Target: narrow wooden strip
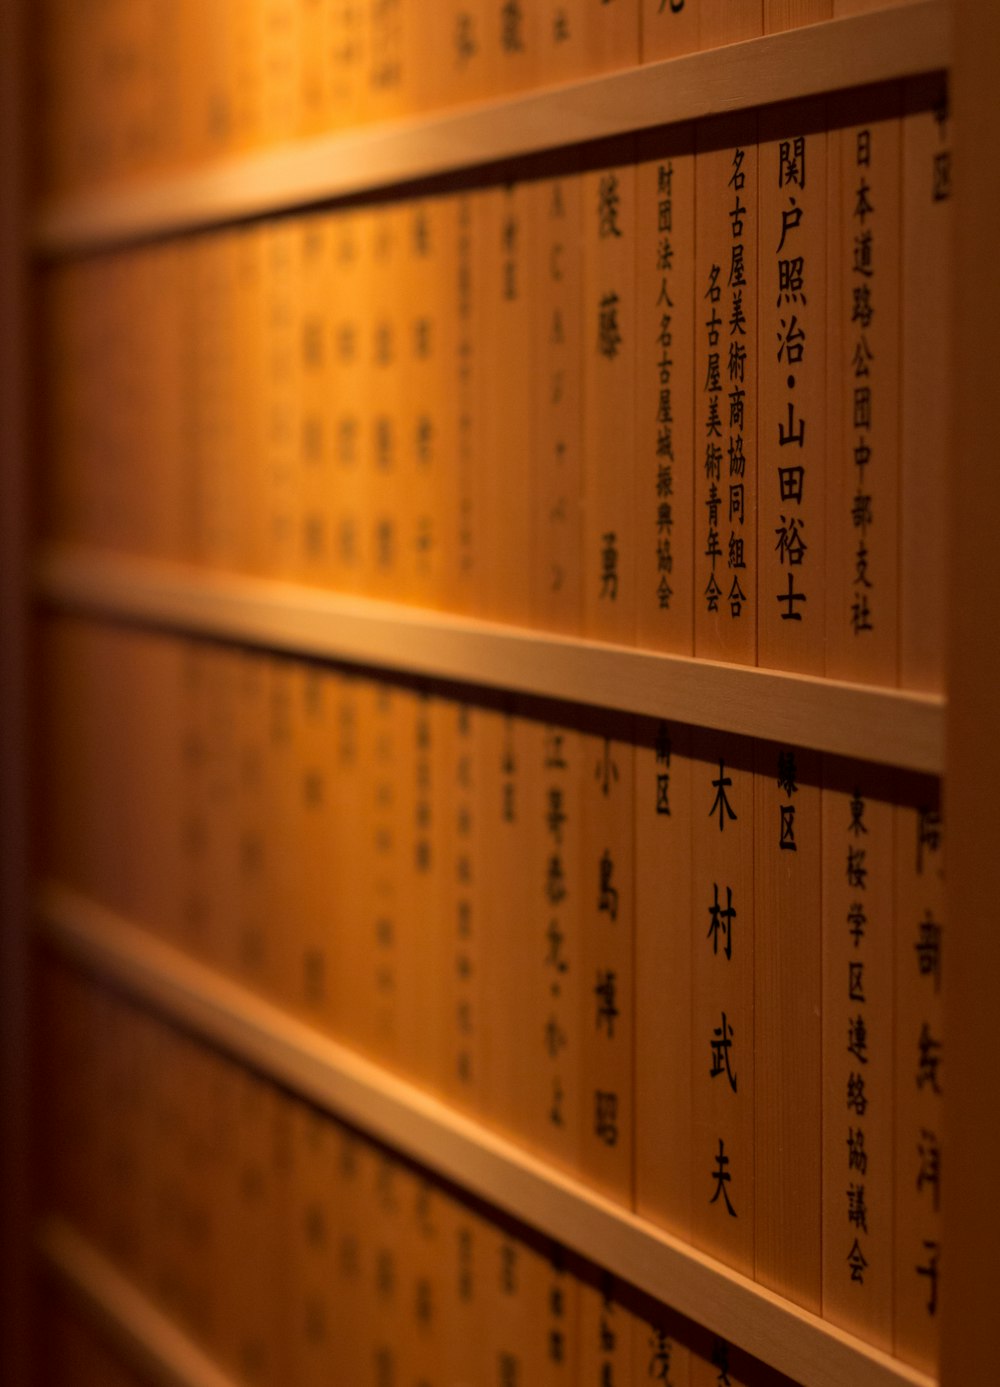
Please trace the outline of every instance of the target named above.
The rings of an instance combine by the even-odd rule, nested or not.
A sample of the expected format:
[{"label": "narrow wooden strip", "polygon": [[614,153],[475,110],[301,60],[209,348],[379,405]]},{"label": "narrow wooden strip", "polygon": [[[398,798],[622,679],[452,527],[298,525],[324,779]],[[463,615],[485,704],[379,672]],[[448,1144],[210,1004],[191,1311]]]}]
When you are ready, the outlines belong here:
[{"label": "narrow wooden strip", "polygon": [[412,119],[303,140],[203,168],[150,178],[147,184],[91,193],[57,202],[42,210],[34,240],[39,253],[55,256],[360,194],[418,179],[655,126],[892,79],[946,67],[950,52],[949,6],[942,0],[924,0],[903,7],[835,20],[495,102],[478,104],[422,119]]},{"label": "narrow wooden strip", "polygon": [[38,917],[41,934],[63,951],[327,1111],[355,1125],[479,1197],[603,1267],[809,1387],[932,1387],[932,1379],[873,1349],[662,1232],[407,1083],[89,900],[49,883],[39,894]]},{"label": "narrow wooden strip", "polygon": [[[976,581],[976,558],[990,542],[990,511],[1000,497],[1000,471],[977,468],[975,420],[970,414],[990,378],[988,358],[974,346],[1000,313],[1000,278],[969,276],[963,269],[981,263],[994,244],[1000,200],[998,180],[972,174],[955,180],[954,349],[951,368],[952,420],[947,480],[950,495],[966,494],[977,477],[983,482],[966,522],[950,521],[946,617],[949,683],[958,696],[949,716],[947,905],[952,934],[943,986],[950,1075],[946,1101],[948,1160],[944,1214],[945,1253],[952,1269],[942,1301],[942,1380],[946,1387],[965,1387],[995,1362],[995,1299],[985,1273],[1000,1238],[1000,1212],[981,1153],[995,1148],[1000,1136],[1000,1107],[982,1086],[981,1060],[992,1040],[995,998],[991,985],[1000,967],[1000,933],[994,924],[1000,881],[1000,857],[988,807],[1000,774],[1000,738],[996,733],[996,691],[1000,673],[1000,631],[987,594],[969,586]],[[975,169],[984,149],[995,148],[1000,134],[1000,103],[990,90],[995,79],[995,56],[1000,48],[1000,7],[977,0],[954,0],[957,42],[954,93],[955,168]]]},{"label": "narrow wooden strip", "polygon": [[60,1218],[47,1218],[39,1227],[35,1242],[43,1264],[61,1280],[86,1309],[140,1367],[164,1387],[236,1387],[235,1379],[225,1374],[193,1342],[82,1235]]},{"label": "narrow wooden strip", "polygon": [[944,765],[944,700],[939,696],[868,687],[803,675],[736,666],[534,631],[283,582],[65,547],[44,550],[35,573],[40,597],[57,606],[282,651],[446,679],[668,719],[930,773],[941,773]]},{"label": "narrow wooden strip", "polygon": [[34,307],[27,255],[29,193],[37,125],[31,69],[32,8],[21,0],[0,0],[0,377],[0,485],[4,499],[0,514],[0,621],[5,649],[0,664],[0,913],[0,1097],[3,1115],[0,1157],[0,1382],[28,1382],[32,1357],[32,1293],[27,1254],[30,1238],[29,1211],[32,1185],[31,1060],[27,943],[30,773],[29,700],[30,640],[29,621],[31,453],[29,438],[32,427],[30,330]]}]

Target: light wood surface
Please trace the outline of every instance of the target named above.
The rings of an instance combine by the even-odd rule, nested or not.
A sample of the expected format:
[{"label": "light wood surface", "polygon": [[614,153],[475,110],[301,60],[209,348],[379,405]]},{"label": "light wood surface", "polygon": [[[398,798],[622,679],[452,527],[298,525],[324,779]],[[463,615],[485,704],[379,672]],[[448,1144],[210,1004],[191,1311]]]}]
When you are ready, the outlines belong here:
[{"label": "light wood surface", "polygon": [[930,773],[940,773],[944,764],[944,700],[938,696],[871,688],[809,676],[736,666],[556,635],[266,579],[215,572],[169,563],[56,547],[44,551],[35,569],[39,596],[58,607],[284,651],[669,719]]},{"label": "light wood surface", "polygon": [[[990,929],[992,831],[987,806],[995,775],[996,624],[986,614],[981,555],[988,551],[990,519],[978,432],[989,358],[974,327],[992,321],[994,277],[989,270],[997,191],[979,163],[998,132],[989,101],[1000,23],[981,0],[955,0],[959,29],[956,60],[965,169],[967,232],[955,260],[963,281],[958,388],[956,466],[977,477],[978,504],[949,520],[951,534],[963,538],[952,591],[951,708],[939,699],[591,645],[267,582],[195,574],[79,555],[47,555],[41,567],[42,593],[62,604],[246,642],[663,715],[937,773],[944,769],[947,718],[950,824],[957,842],[948,919],[971,925],[961,956],[948,954],[949,1102],[948,1289],[943,1382],[971,1382],[994,1357],[989,1333],[993,1278],[984,1273],[997,1233],[989,1154],[996,1146],[998,1111],[982,1062],[989,1050],[995,931]],[[196,174],[150,180],[147,187],[75,200],[45,210],[36,230],[36,249],[54,255],[293,207],[563,143],[946,66],[951,59],[950,4],[929,0],[906,9],[870,14],[549,92],[247,156]],[[431,1100],[341,1050],[346,1069],[328,1066],[330,1045],[244,994],[232,1013],[216,997],[219,980],[181,959],[209,988],[204,992],[149,960],[156,943],[141,938],[141,959],[113,949],[98,915],[92,939],[80,923],[90,908],[59,926],[78,951],[256,1063],[273,1051],[272,1071],[295,1083],[299,1071],[322,1075],[297,1085],[339,1111],[391,1111],[380,1132],[427,1161],[435,1140],[472,1169],[477,1190],[499,1169],[527,1218],[540,1227],[579,1225],[581,1240],[602,1264],[676,1293],[674,1301],[804,1382],[930,1382],[657,1233],[443,1108],[443,1119],[425,1111]],[[42,1234],[43,1254],[140,1344],[184,1340],[130,1287],[66,1228]],[[23,1044],[22,988],[5,962],[4,1015]],[[226,1383],[182,1368],[163,1356],[164,1382]],[[26,396],[18,365],[11,384],[0,364],[0,393],[19,406]],[[24,514],[4,464],[5,510],[16,528]],[[21,273],[20,248],[2,241],[0,271]],[[3,627],[8,650],[25,650],[24,637],[8,625],[5,599]],[[19,869],[17,839],[5,830],[4,860]],[[21,930],[3,931],[5,946],[20,957]],[[6,450],[17,477],[21,450],[8,433]],[[19,334],[4,334],[23,364]],[[300,1050],[288,1029],[310,1038]]]},{"label": "light wood surface", "polygon": [[36,229],[36,247],[44,254],[57,255],[298,207],[529,154],[652,127],[946,68],[950,54],[949,6],[942,0],[920,0],[907,6],[813,25],[496,102],[482,103],[422,119],[412,119],[304,140],[187,172],[171,174],[56,203],[42,210]]},{"label": "light wood surface", "polygon": [[68,1288],[83,1306],[125,1351],[127,1356],[162,1387],[236,1387],[235,1379],[223,1372],[180,1330],[169,1316],[161,1311],[83,1236],[66,1222],[51,1217],[38,1226],[36,1245],[42,1264]]},{"label": "light wood surface", "polygon": [[[809,1387],[931,1387],[933,1380],[827,1324],[626,1211],[447,1106],[122,919],[74,893],[49,884],[39,895],[37,910],[40,932],[49,943],[296,1093],[418,1162],[664,1302]],[[140,1308],[141,1302],[119,1297],[118,1304]]]}]

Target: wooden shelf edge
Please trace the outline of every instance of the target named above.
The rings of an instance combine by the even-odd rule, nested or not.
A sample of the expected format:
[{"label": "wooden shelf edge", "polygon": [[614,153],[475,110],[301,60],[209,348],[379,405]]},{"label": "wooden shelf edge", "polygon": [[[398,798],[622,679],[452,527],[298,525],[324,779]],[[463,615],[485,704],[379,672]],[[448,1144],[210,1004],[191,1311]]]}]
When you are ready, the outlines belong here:
[{"label": "wooden shelf edge", "polygon": [[190,230],[357,195],[455,171],[658,126],[946,68],[952,48],[947,0],[915,0],[901,7],[844,18],[528,94],[403,121],[302,140],[277,148],[254,152],[194,171],[167,173],[106,191],[70,197],[44,208],[36,224],[34,246],[40,255],[57,256]]},{"label": "wooden shelf edge", "polygon": [[40,935],[58,949],[316,1105],[364,1131],[474,1195],[627,1281],[808,1387],[933,1387],[933,1380],[758,1285],[610,1201],[471,1118],[328,1037],[114,913],[51,882],[39,891],[35,913]]},{"label": "wooden shelf edge", "polygon": [[125,1353],[163,1387],[239,1387],[238,1381],[218,1368],[188,1336],[94,1246],[89,1239],[59,1217],[47,1217],[37,1229],[35,1246],[44,1268],[55,1275],[92,1318],[124,1349]]},{"label": "wooden shelf edge", "polygon": [[945,761],[943,698],[665,654],[507,626],[481,620],[322,590],[292,583],[68,547],[42,552],[36,566],[36,592],[42,600],[56,606],[199,636],[230,640],[267,649],[667,719],[926,773],[942,774]]}]

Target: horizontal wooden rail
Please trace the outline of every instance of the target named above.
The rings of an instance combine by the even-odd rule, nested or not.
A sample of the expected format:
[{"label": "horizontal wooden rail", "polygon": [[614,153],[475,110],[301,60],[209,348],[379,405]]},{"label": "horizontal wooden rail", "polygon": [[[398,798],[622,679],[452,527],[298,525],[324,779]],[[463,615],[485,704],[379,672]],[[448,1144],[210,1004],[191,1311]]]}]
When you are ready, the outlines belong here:
[{"label": "horizontal wooden rail", "polygon": [[37,917],[41,935],[68,955],[325,1110],[368,1133],[474,1195],[611,1272],[809,1387],[932,1387],[933,1380],[781,1298],[601,1196],[478,1123],[120,917],[74,893],[50,884],[38,896]]},{"label": "horizontal wooden rail", "polygon": [[163,1313],[81,1234],[61,1219],[49,1218],[42,1223],[36,1237],[36,1249],[45,1269],[54,1274],[105,1332],[152,1381],[165,1387],[238,1387],[237,1380],[223,1372],[187,1336],[170,1317]]},{"label": "horizontal wooden rail", "polygon": [[952,48],[947,0],[920,0],[897,8],[832,21],[557,87],[428,116],[301,140],[188,171],[163,173],[125,186],[67,197],[43,209],[36,225],[35,247],[43,255],[56,256],[189,230],[358,195],[460,170],[657,126],[899,78],[946,67]]},{"label": "horizontal wooden rail", "polygon": [[266,579],[73,548],[44,550],[35,570],[38,596],[57,607],[280,651],[662,718],[938,775],[944,768],[944,702],[942,698],[678,656],[562,636]]}]

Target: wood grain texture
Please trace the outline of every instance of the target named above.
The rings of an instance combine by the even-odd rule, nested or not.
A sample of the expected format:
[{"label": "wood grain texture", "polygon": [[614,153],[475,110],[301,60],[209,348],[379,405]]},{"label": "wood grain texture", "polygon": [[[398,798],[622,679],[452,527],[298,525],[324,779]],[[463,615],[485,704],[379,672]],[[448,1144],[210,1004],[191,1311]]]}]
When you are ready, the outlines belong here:
[{"label": "wood grain texture", "polygon": [[0,7],[0,264],[0,427],[4,439],[0,470],[5,503],[0,514],[0,605],[5,646],[0,661],[0,817],[4,825],[0,855],[0,1029],[0,1098],[3,1114],[3,1137],[0,1141],[0,1226],[4,1231],[0,1262],[0,1377],[9,1382],[27,1381],[31,1337],[28,1241],[29,1173],[29,1057],[26,936],[29,732],[28,666],[30,655],[28,623],[29,525],[29,421],[30,397],[28,329],[31,323],[26,262],[28,71],[29,7],[16,0],[2,0]]},{"label": "wood grain texture", "polygon": [[36,591],[49,604],[141,624],[315,657],[408,672],[678,721],[938,774],[944,767],[944,700],[938,696],[888,690],[653,652],[539,632],[260,578],[206,572],[195,567],[54,547],[43,551],[36,567]]},{"label": "wood grain texture", "polygon": [[755,743],[754,812],[754,1014],[755,1278],[817,1313],[821,1308],[822,1030],[821,1022],[822,964],[820,931],[822,918],[820,757],[794,749]]},{"label": "wood grain texture", "polygon": [[[388,1072],[88,900],[50,884],[38,897],[38,922],[45,940],[260,1072],[572,1250],[599,1263],[614,1275],[663,1301],[808,1387],[932,1387],[933,1380],[818,1319],[666,1234]],[[80,1285],[95,1287],[94,1297],[139,1342],[165,1343],[170,1325],[150,1315],[143,1297],[130,1298],[127,1285],[104,1278],[99,1263],[77,1259]],[[203,1387],[223,1387],[222,1379],[192,1376],[171,1381]]]},{"label": "wood grain texture", "polygon": [[826,758],[822,770],[822,1145],[822,1306],[824,1316],[888,1349],[892,1346],[893,1250],[892,1232],[893,1048],[895,1009],[892,957],[896,913],[893,889],[893,798],[895,779],[889,772]]},{"label": "wood grain texture", "polygon": [[691,736],[691,1083],[691,1234],[694,1244],[750,1276],[754,1271],[757,1179],[755,1157],[754,935],[755,931],[753,743],[731,736],[700,732]]},{"label": "wood grain texture", "polygon": [[[953,337],[954,206],[951,195],[952,135],[945,78],[928,77],[905,84],[902,128],[901,311],[900,554],[899,683],[907,688],[944,689],[948,633],[947,588],[949,536],[941,515],[947,515],[953,426],[953,384],[949,376],[957,336]],[[941,326],[937,332],[920,331],[918,324],[932,319]]]},{"label": "wood grain texture", "polygon": [[[1000,482],[996,467],[977,464],[975,404],[989,380],[989,359],[974,345],[1000,312],[1000,280],[968,270],[987,263],[1000,211],[1000,186],[982,175],[982,150],[994,148],[1000,135],[1000,104],[989,94],[1000,43],[1000,9],[974,0],[955,0],[956,54],[954,73],[955,166],[967,171],[955,184],[956,241],[952,281],[955,302],[953,434],[949,459],[949,523],[952,539],[947,610],[949,687],[955,700],[949,722],[949,764],[945,807],[948,818],[948,916],[962,930],[942,981],[949,1049],[946,1140],[950,1156],[943,1207],[950,1271],[942,1311],[942,1382],[957,1387],[992,1371],[995,1353],[990,1276],[984,1274],[1000,1234],[1000,1211],[990,1193],[990,1165],[981,1158],[1000,1141],[1000,1110],[992,1077],[985,1081],[976,1059],[992,1041],[992,982],[1000,965],[1000,935],[989,923],[1000,880],[990,806],[1000,768],[994,691],[1000,666],[1000,628],[992,616],[987,592],[974,587],[991,535],[990,515]],[[977,506],[959,504],[977,476],[983,481]]]},{"label": "wood grain texture", "polygon": [[42,1263],[75,1297],[153,1381],[165,1387],[235,1387],[235,1380],[216,1366],[181,1330],[76,1230],[61,1220],[51,1219],[42,1224],[35,1239]]},{"label": "wood grain texture", "polygon": [[662,722],[636,722],[634,823],[636,840],[635,907],[635,1200],[637,1212],[682,1238],[688,1236],[691,1224],[691,1123],[693,1086],[691,1004],[693,940],[692,871],[692,767],[690,730]]},{"label": "wood grain texture", "polygon": [[565,145],[939,69],[947,65],[950,52],[949,6],[942,0],[923,0],[901,8],[830,21],[501,101],[483,103],[433,117],[395,121],[360,130],[308,139],[108,191],[58,200],[43,208],[35,229],[36,249],[48,256],[157,236],[340,198]]}]

